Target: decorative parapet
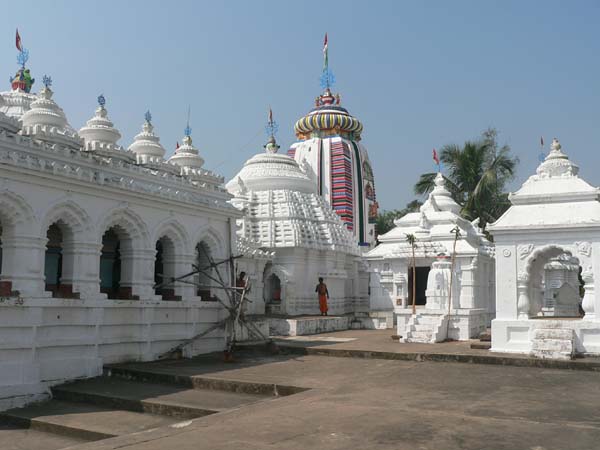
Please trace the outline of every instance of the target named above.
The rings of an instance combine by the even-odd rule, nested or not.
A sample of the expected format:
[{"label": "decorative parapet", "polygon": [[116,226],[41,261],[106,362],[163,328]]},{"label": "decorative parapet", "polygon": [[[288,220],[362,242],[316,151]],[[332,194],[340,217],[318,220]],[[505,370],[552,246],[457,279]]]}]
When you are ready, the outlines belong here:
[{"label": "decorative parapet", "polygon": [[[221,185],[224,178],[215,176],[208,172],[204,174],[202,179],[192,179],[161,170],[155,170],[115,158],[108,157],[67,147],[63,145],[46,143],[31,137],[4,133],[0,133],[0,162],[4,164],[86,182],[164,198],[191,204],[200,204],[206,207],[233,210],[233,206],[227,202],[232,197]],[[173,167],[164,162],[165,166]]]}]

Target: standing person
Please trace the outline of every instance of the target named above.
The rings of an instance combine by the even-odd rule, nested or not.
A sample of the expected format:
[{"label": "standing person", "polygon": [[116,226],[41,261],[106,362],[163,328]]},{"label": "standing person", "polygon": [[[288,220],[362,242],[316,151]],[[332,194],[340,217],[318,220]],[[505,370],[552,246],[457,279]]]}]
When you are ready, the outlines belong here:
[{"label": "standing person", "polygon": [[319,283],[316,287],[315,292],[318,293],[319,301],[319,305],[322,317],[323,315],[327,316],[328,309],[327,300],[329,299],[329,295],[327,285],[323,282],[323,278],[319,276]]}]

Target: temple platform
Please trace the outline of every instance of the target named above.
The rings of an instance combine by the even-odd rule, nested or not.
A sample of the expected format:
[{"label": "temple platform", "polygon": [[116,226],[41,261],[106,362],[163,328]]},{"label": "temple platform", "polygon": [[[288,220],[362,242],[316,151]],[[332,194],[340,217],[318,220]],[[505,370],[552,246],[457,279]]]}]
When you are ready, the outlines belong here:
[{"label": "temple platform", "polygon": [[353,318],[352,316],[310,316],[267,316],[269,327],[269,333],[273,336],[295,336],[310,335],[337,331],[341,331],[350,329]]}]

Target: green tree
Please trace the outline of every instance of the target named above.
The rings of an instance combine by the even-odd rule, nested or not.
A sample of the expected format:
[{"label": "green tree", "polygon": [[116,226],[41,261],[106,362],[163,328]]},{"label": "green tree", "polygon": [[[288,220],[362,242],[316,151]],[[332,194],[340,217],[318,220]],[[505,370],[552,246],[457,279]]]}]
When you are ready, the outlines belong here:
[{"label": "green tree", "polygon": [[[455,144],[444,145],[440,152],[440,159],[445,169],[446,186],[451,193],[455,201],[462,207],[461,214],[469,220],[480,219],[480,226],[484,228],[487,224],[496,220],[510,205],[505,188],[507,183],[513,179],[518,161],[518,157],[512,156],[509,145],[499,146],[497,140],[497,130],[490,128],[482,133],[482,137],[474,141],[466,141],[462,147]],[[424,173],[414,187],[415,194],[428,194],[435,186],[434,180],[437,173]]]},{"label": "green tree", "polygon": [[375,226],[377,235],[381,235],[386,233],[391,230],[394,226],[394,220],[398,219],[411,212],[418,211],[422,203],[418,200],[413,200],[407,204],[405,208],[398,210],[381,211],[377,217]]}]

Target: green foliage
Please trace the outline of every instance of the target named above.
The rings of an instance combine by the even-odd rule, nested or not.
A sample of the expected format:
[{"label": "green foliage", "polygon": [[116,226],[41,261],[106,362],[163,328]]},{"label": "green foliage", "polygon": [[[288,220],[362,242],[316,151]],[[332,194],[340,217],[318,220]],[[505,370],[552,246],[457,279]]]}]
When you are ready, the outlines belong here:
[{"label": "green foliage", "polygon": [[404,209],[398,210],[382,211],[378,214],[375,226],[376,228],[377,235],[381,235],[386,233],[391,230],[394,226],[394,220],[402,217],[408,213],[418,211],[418,210],[422,204],[419,200],[414,200],[408,203]]},{"label": "green foliage", "polygon": [[[507,210],[510,205],[505,189],[506,185],[514,176],[518,161],[518,157],[512,156],[508,144],[500,147],[497,142],[497,130],[490,128],[482,133],[481,138],[475,141],[466,141],[462,147],[454,144],[445,145],[440,152],[440,158],[446,173],[444,177],[446,181],[446,186],[455,200],[462,208],[461,214],[468,220],[480,219],[480,226],[484,228],[489,223],[494,221]],[[426,173],[421,176],[414,188],[416,194],[427,194],[435,187],[434,180],[436,173]]]}]

